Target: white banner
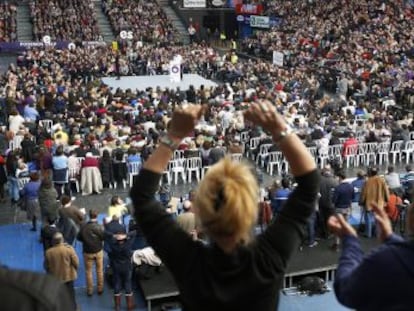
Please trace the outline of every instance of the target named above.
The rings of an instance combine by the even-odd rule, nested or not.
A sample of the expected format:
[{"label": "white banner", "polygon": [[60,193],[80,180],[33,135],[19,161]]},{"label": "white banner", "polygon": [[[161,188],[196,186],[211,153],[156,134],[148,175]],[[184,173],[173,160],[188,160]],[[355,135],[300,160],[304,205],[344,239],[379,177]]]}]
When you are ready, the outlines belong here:
[{"label": "white banner", "polygon": [[283,67],[284,54],[282,52],[274,51],[273,52],[273,64],[278,66]]},{"label": "white banner", "polygon": [[175,59],[171,61],[169,65],[170,81],[173,82],[177,83],[181,81],[181,61],[179,61],[176,57]]},{"label": "white banner", "polygon": [[183,7],[186,8],[206,8],[206,0],[183,0]]},{"label": "white banner", "polygon": [[262,28],[270,28],[270,20],[268,16],[263,16],[251,15],[250,18],[250,25],[251,27]]}]

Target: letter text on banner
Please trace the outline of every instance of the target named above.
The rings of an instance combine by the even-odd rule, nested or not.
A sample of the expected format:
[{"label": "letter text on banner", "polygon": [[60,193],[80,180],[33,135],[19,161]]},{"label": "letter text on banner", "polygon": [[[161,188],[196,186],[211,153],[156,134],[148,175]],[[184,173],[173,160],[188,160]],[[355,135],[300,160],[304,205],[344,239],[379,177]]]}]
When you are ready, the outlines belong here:
[{"label": "letter text on banner", "polygon": [[206,0],[183,0],[183,7],[186,8],[206,8]]},{"label": "letter text on banner", "polygon": [[250,25],[251,27],[260,28],[270,28],[270,20],[268,16],[263,16],[251,15],[250,18]]}]

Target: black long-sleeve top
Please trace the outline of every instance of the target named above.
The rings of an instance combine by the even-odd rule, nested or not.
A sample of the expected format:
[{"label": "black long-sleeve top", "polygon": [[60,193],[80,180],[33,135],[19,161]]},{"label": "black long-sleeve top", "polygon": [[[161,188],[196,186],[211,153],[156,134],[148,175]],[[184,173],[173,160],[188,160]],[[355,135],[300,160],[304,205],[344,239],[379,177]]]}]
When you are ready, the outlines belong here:
[{"label": "black long-sleeve top", "polygon": [[226,310],[274,310],[278,304],[279,292],[288,261],[292,255],[298,248],[303,238],[308,218],[314,210],[316,200],[319,189],[319,175],[316,170],[303,176],[296,177],[298,185],[289,198],[279,216],[262,234],[258,235],[255,241],[246,246],[240,246],[231,254],[226,254],[216,245],[206,245],[201,242],[192,240],[188,233],[181,229],[154,196],[159,186],[160,175],[143,168],[136,179],[130,194],[135,207],[135,216],[141,227],[149,243],[154,249],[157,254],[171,271],[177,283],[185,310],[209,311]]}]

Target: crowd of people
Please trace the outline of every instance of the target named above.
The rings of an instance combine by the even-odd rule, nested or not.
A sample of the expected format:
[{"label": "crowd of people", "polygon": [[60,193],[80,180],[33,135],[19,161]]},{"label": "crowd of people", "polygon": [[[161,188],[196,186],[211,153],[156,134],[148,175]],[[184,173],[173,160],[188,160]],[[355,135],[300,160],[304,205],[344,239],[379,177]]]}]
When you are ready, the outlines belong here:
[{"label": "crowd of people", "polygon": [[[146,1],[137,1],[105,0],[102,3],[103,12],[107,15],[113,30],[116,35],[118,40],[122,39],[126,39],[135,41],[148,42],[165,46],[166,45],[173,45],[179,43],[177,35],[171,21],[167,17],[161,5],[156,0]],[[121,31],[127,31],[132,33],[132,38],[121,38],[120,34]]]},{"label": "crowd of people", "polygon": [[12,2],[2,2],[0,5],[0,42],[12,42],[17,40],[17,6]]},{"label": "crowd of people", "polygon": [[99,27],[98,25],[93,1],[71,1],[69,2],[61,0],[53,1],[35,0],[30,2],[30,15],[33,26],[33,36],[36,41],[43,41],[44,36],[50,36],[50,42],[63,41],[96,41],[101,39]]},{"label": "crowd of people", "polygon": [[[341,72],[348,81],[347,87],[340,91],[345,95],[357,93],[363,96],[367,95],[367,91],[378,97],[403,97],[407,91],[412,95],[412,84],[413,64],[412,59],[414,52],[412,35],[413,17],[413,5],[408,1],[396,1],[391,3],[383,1],[332,1],[328,4],[324,1],[307,1],[303,2],[287,1],[266,1],[266,14],[282,17],[283,21],[282,25],[265,31],[255,31],[254,36],[244,39],[241,45],[243,50],[252,55],[266,57],[271,60],[273,51],[284,52],[284,65],[291,67],[304,66],[326,68],[335,75]],[[368,89],[370,84],[373,90]]]},{"label": "crowd of people", "polygon": [[[402,180],[390,165],[383,179],[374,159],[365,157],[364,165],[371,167],[369,172],[359,172],[358,178],[350,183],[342,167],[353,150],[366,143],[400,143],[397,161],[409,163],[413,158],[407,146],[412,144],[414,128],[413,115],[394,108],[413,103],[413,60],[411,31],[412,8],[405,3],[336,1],[322,4],[317,1],[301,2],[268,2],[265,9],[283,15],[294,12],[281,27],[261,32],[242,43],[242,49],[257,56],[264,56],[274,50],[285,50],[286,67],[277,67],[266,59],[237,57],[235,50],[221,55],[205,41],[184,46],[170,44],[176,37],[160,6],[155,2],[103,1],[103,10],[108,15],[116,34],[125,29],[133,31],[134,40],[119,40],[118,47],[78,47],[68,50],[30,49],[23,53],[2,77],[0,120],[4,126],[0,131],[0,150],[5,174],[0,176],[1,188],[7,183],[11,204],[22,203],[35,232],[41,219],[47,271],[58,276],[72,290],[78,267],[76,254],[62,242],[71,244],[78,237],[82,242],[87,275],[87,295],[93,295],[92,266],[97,265],[97,293],[102,295],[102,261],[105,244],[114,273],[114,302],[118,309],[123,280],[128,306],[132,310],[130,253],[133,239],[120,220],[127,210],[119,198],[114,198],[108,211],[109,220],[105,227],[98,225],[94,208],[87,213],[72,204],[71,196],[77,192],[87,195],[100,193],[104,188],[133,187],[134,176],[140,172],[131,195],[146,238],[176,277],[185,305],[193,309],[220,309],[224,300],[238,306],[276,305],[279,280],[293,251],[303,245],[315,248],[318,238],[328,238],[330,230],[339,235],[332,247],[345,253],[357,244],[354,232],[345,224],[353,205],[361,205],[367,237],[390,232],[386,218],[380,211],[384,208],[392,224],[405,217],[404,200],[412,200],[413,171],[409,165]],[[59,0],[46,8],[46,2],[32,2],[37,40],[47,33],[53,39],[78,37],[84,40],[96,40],[97,31],[91,2],[75,2],[69,6]],[[183,73],[196,73],[219,82],[217,86],[183,89],[179,87],[115,90],[102,83],[100,77],[108,76],[143,75],[167,74],[170,59],[181,54]],[[182,204],[183,212],[177,219],[185,234],[164,213],[176,209],[152,201],[149,197],[173,179],[171,174],[193,158],[197,159],[198,172],[206,174],[197,193]],[[262,289],[267,298],[259,302],[231,294],[215,277],[229,279],[212,265],[208,279],[191,260],[228,264],[238,271],[240,267],[227,257],[235,252],[241,261],[250,256],[263,259],[249,262],[248,273],[243,274],[250,286]],[[282,152],[291,168],[277,171],[279,182],[266,194],[257,195],[258,189],[268,186],[260,182],[261,169],[267,167],[273,154]],[[269,200],[273,218],[255,248],[249,248],[251,228],[256,224],[257,201]],[[71,257],[72,266],[60,276],[53,268],[53,253],[62,249]],[[243,156],[254,160],[258,171],[253,174],[244,166],[228,160],[233,154],[238,161]],[[188,255],[185,260],[168,251],[173,233],[177,233],[175,245]],[[195,288],[185,280],[189,270],[208,283]],[[200,240],[208,236],[216,245],[212,252],[202,255]],[[327,92],[322,70],[335,73],[332,92]],[[192,173],[183,166],[183,183],[193,182]],[[268,269],[269,279],[256,274],[257,268]],[[361,305],[347,300],[346,294],[340,301],[358,309]],[[343,272],[335,285],[342,293],[341,281],[349,275]],[[244,187],[239,199],[231,195],[235,188]],[[194,212],[197,208],[203,225],[197,225]],[[331,155],[329,149],[339,145],[339,153]],[[158,220],[165,222],[162,230],[155,230]],[[316,60],[322,64],[322,69],[310,65]],[[374,214],[383,221],[375,227]],[[322,169],[321,176],[315,172],[318,165]],[[247,217],[236,209],[243,207]],[[24,186],[20,182],[24,177],[28,181]],[[343,4],[348,10],[337,8]]]}]

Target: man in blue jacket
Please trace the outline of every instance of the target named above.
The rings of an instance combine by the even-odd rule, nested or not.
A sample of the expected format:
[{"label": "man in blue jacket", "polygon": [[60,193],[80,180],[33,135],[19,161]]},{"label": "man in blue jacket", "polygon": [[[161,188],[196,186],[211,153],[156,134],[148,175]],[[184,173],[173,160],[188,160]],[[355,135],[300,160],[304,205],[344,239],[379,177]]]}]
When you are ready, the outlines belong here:
[{"label": "man in blue jacket", "polygon": [[[344,172],[338,172],[337,175],[339,178],[339,184],[335,188],[333,196],[333,205],[334,203],[336,213],[343,215],[345,220],[348,220],[348,218],[351,214],[351,208],[352,202],[354,195],[354,187],[350,183],[346,181],[346,176]],[[332,247],[334,250],[338,250],[340,241],[337,237]]]},{"label": "man in blue jacket", "polygon": [[[347,223],[342,215],[330,216],[328,226],[333,233],[342,239],[342,253],[340,257],[334,284],[335,293],[339,302],[350,308],[360,310],[413,310],[414,302],[414,296],[411,289],[414,284],[414,243],[412,239],[406,241],[398,235],[393,234],[391,222],[384,210],[372,205],[379,228],[379,237],[383,244],[368,255],[364,256],[356,231],[351,225]],[[407,213],[407,226],[410,237],[414,231],[414,206],[410,206]]]}]

